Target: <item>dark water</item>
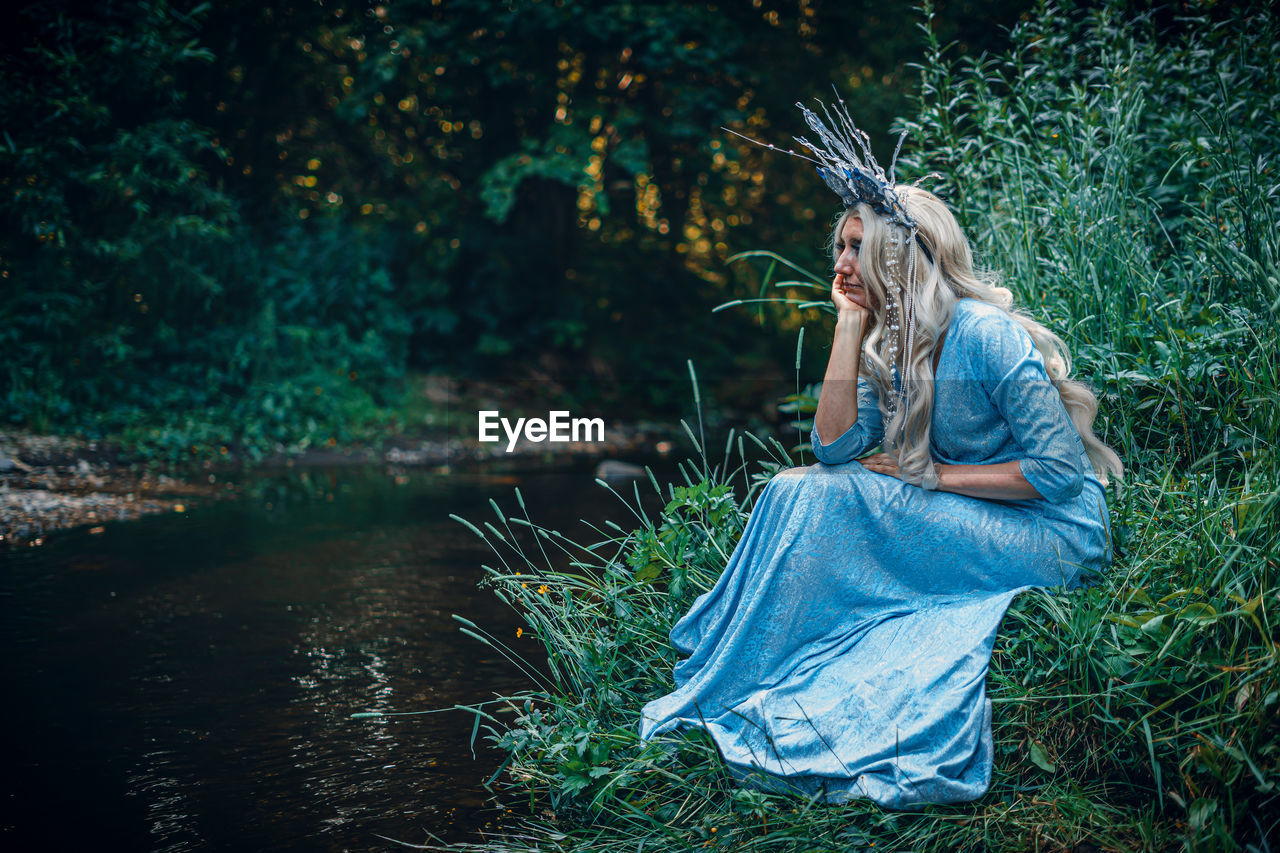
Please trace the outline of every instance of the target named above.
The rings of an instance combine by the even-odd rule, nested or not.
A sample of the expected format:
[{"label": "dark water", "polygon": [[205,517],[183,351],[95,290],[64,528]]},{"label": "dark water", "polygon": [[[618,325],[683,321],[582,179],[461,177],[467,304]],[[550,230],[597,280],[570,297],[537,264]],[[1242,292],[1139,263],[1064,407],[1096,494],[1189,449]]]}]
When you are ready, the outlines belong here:
[{"label": "dark water", "polygon": [[499,816],[481,785],[501,759],[478,738],[474,760],[469,746],[473,717],[458,711],[377,721],[351,720],[353,712],[421,710],[475,702],[530,687],[527,679],[495,652],[458,631],[453,612],[486,626],[538,659],[535,644],[514,637],[520,619],[487,590],[477,589],[481,562],[492,562],[486,545],[447,515],[492,520],[491,496],[512,512],[517,480],[536,521],[585,538],[592,534],[575,520],[623,516],[586,470],[501,476],[413,474],[397,479],[378,469],[301,469],[255,481],[244,499],[108,527],[100,536],[82,529],[52,536],[43,547],[0,552],[0,629],[5,655],[3,715],[6,771],[0,810],[0,846],[7,850],[404,850],[379,836],[410,842],[470,837]]}]

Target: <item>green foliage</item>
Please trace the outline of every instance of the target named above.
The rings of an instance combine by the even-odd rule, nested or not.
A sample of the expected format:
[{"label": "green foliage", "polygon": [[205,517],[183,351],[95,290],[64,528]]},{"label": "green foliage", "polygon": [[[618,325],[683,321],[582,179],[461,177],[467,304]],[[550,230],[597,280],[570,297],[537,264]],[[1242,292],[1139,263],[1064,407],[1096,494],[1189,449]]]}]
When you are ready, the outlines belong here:
[{"label": "green foliage", "polygon": [[[60,354],[74,365],[65,378],[11,361],[6,407],[13,417],[117,439],[134,449],[138,458],[169,464],[237,452],[253,460],[269,453],[366,439],[385,426],[402,393],[408,323],[396,307],[376,241],[350,233],[335,241],[332,225],[286,226],[271,247],[235,232],[218,256],[203,260],[217,284],[217,293],[183,294],[177,282],[168,288],[141,285],[130,316],[83,318],[84,338],[69,338]],[[32,346],[15,334],[9,339],[19,345]]]},{"label": "green foliage", "polygon": [[[604,532],[602,540],[586,546],[532,522],[518,490],[519,514],[508,516],[494,503],[497,525],[487,522],[480,526],[458,519],[492,545],[501,565],[486,568],[485,584],[522,613],[531,637],[537,637],[547,650],[546,678],[527,668],[539,685],[538,702],[510,700],[511,719],[488,729],[493,740],[512,755],[511,773],[536,776],[555,808],[597,814],[635,786],[648,787],[652,773],[675,781],[674,768],[695,758],[704,763],[715,752],[706,745],[639,744],[632,715],[638,697],[654,698],[672,689],[669,672],[676,661],[668,640],[670,628],[698,594],[710,588],[741,534],[747,502],[764,480],[746,480],[746,460],[731,470],[728,463],[708,470],[705,478],[667,486],[665,506],[656,522],[645,518],[637,489],[634,505],[620,495],[641,524],[633,532]],[[473,633],[481,640],[518,658],[509,641]],[[768,472],[786,464],[785,452],[774,442]],[[741,498],[731,486],[734,479],[742,479]]]},{"label": "green foliage", "polygon": [[1165,8],[1128,20],[1120,2],[1080,12],[1047,3],[1012,30],[1010,51],[1001,55],[950,60],[934,38],[922,73],[921,114],[902,126],[913,131],[915,168],[947,164],[939,191],[955,208],[984,257],[1004,274],[1019,303],[1053,326],[1074,349],[1079,374],[1099,385],[1107,411],[1136,394],[1144,435],[1110,433],[1132,466],[1171,452],[1187,463],[1213,456],[1241,458],[1275,444],[1277,421],[1258,405],[1279,378],[1274,332],[1280,303],[1280,233],[1260,223],[1276,221],[1280,181],[1270,142],[1280,130],[1280,66],[1273,15],[1262,5],[1210,11],[1211,4],[1176,19]]},{"label": "green foliage", "polygon": [[7,84],[0,96],[0,120],[7,144],[0,147],[0,182],[11,199],[0,211],[0,275],[7,285],[0,293],[0,314],[5,320],[0,349],[6,375],[5,414],[8,421],[28,420],[43,429],[98,401],[77,399],[85,381],[84,370],[107,370],[135,358],[138,345],[131,327],[116,319],[150,309],[135,297],[134,276],[197,294],[213,285],[193,246],[222,247],[234,220],[233,202],[209,183],[204,154],[220,155],[209,134],[181,115],[182,93],[165,91],[179,67],[210,60],[191,40],[195,24],[160,2],[85,19],[42,17],[30,22],[38,30],[23,51],[5,52],[0,69]]},{"label": "green foliage", "polygon": [[[9,201],[0,211],[0,346],[2,419],[41,430],[108,430],[141,441],[143,456],[176,460],[176,448],[238,442],[253,455],[278,445],[300,446],[340,434],[348,418],[369,422],[405,366],[511,374],[511,366],[543,359],[538,371],[569,373],[588,356],[592,393],[620,408],[673,407],[680,398],[678,349],[733,373],[770,358],[787,334],[787,315],[744,317],[710,317],[710,306],[756,288],[729,276],[721,264],[734,244],[809,245],[822,189],[780,194],[761,185],[763,169],[785,186],[808,167],[755,150],[715,129],[726,124],[771,138],[795,128],[793,81],[824,67],[881,126],[905,104],[900,72],[913,35],[869,0],[819,8],[807,2],[768,8],[739,3],[618,2],[278,3],[53,2],[25,5],[0,36],[0,185]],[[317,261],[336,257],[322,239],[355,252],[375,283],[368,296],[383,308],[353,307],[353,318],[392,317],[390,326],[337,322],[303,336],[296,327],[332,320],[298,316],[269,290],[272,275],[325,301],[332,277]],[[976,49],[991,39],[986,15],[1008,19],[1025,0],[988,4],[956,2],[946,26]],[[323,406],[306,404],[303,391],[381,349],[388,360],[358,372],[381,390],[326,387]],[[285,238],[300,240],[296,273],[248,266],[285,262],[273,247]],[[280,389],[247,392],[264,373],[273,373]],[[247,352],[284,362],[245,367]],[[293,331],[263,333],[270,317]],[[638,393],[612,380],[634,378]]]},{"label": "green foliage", "polygon": [[[0,298],[0,352],[5,380],[1,400],[6,421],[122,439],[143,460],[170,463],[237,452],[254,459],[273,451],[361,438],[387,417],[385,408],[399,398],[409,329],[384,259],[397,237],[354,229],[333,218],[289,223],[258,215],[255,225],[240,221],[240,204],[211,179],[210,168],[230,156],[211,132],[188,118],[187,93],[177,84],[190,66],[212,63],[213,54],[193,40],[207,5],[182,13],[164,3],[119,6],[99,17],[27,14],[35,30],[25,51],[5,56],[6,87],[0,101],[8,148],[0,148],[0,183],[13,193],[0,238],[0,274],[9,281]],[[16,121],[22,115],[43,117],[39,122]]]},{"label": "green foliage", "polygon": [[626,558],[626,563],[634,569],[636,581],[652,582],[661,579],[667,584],[667,592],[678,607],[684,603],[690,582],[704,587],[718,575],[741,532],[744,520],[728,482],[713,486],[704,480],[691,486],[672,487],[672,500],[664,508],[661,524],[638,531],[635,547]]},{"label": "green foliage", "polygon": [[[779,404],[779,409],[782,413],[793,416],[788,420],[787,426],[795,430],[799,436],[806,437],[813,426],[813,417],[816,413],[823,383],[817,382],[806,386],[795,394],[784,397]],[[794,449],[799,451],[812,449],[808,441],[803,441]]]},{"label": "green foliage", "polygon": [[1244,526],[1236,526],[1234,508],[1242,498],[1274,508],[1280,495],[1274,477],[1221,492],[1208,474],[1180,482],[1132,484],[1114,511],[1123,526],[1141,528],[1140,536],[1128,531],[1129,547],[1116,572],[1095,587],[1069,594],[1036,593],[1015,604],[992,661],[993,694],[1002,700],[997,737],[1015,754],[1032,737],[1056,767],[1055,779],[1094,780],[1111,802],[1153,805],[1172,821],[1180,820],[1189,850],[1234,849],[1269,833],[1252,818],[1274,811],[1280,778],[1274,758],[1280,750],[1275,721],[1280,682],[1275,663],[1277,627],[1269,611],[1277,600],[1274,520],[1253,514]]}]

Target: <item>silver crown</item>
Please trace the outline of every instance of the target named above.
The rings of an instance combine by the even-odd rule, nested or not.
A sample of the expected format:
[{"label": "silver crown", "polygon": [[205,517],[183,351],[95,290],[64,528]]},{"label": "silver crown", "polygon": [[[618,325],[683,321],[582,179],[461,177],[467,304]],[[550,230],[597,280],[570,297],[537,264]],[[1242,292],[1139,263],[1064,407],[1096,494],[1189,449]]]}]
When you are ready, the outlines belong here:
[{"label": "silver crown", "polygon": [[821,147],[801,137],[795,138],[813,153],[818,173],[832,190],[836,192],[848,208],[863,203],[890,221],[912,229],[917,225],[906,209],[896,191],[895,175],[898,156],[907,133],[903,132],[899,138],[887,173],[879,165],[871,149],[868,135],[854,124],[841,99],[834,115],[826,105],[819,103],[827,120],[835,129],[829,128],[815,112],[798,103],[808,125],[826,147]]},{"label": "silver crown", "polygon": [[[844,100],[837,97],[837,105],[830,107],[818,101],[826,120],[798,101],[796,105],[803,113],[806,122],[825,148],[802,137],[793,137],[796,141],[809,150],[813,157],[788,148],[783,152],[814,164],[825,183],[839,196],[847,208],[863,203],[893,223],[914,229],[916,224],[897,193],[895,177],[897,159],[907,134],[904,130],[899,138],[887,173],[878,163],[871,149],[868,135],[856,126],[848,112]],[[728,132],[753,143],[774,150],[782,150],[771,144],[763,143],[725,127]]]}]

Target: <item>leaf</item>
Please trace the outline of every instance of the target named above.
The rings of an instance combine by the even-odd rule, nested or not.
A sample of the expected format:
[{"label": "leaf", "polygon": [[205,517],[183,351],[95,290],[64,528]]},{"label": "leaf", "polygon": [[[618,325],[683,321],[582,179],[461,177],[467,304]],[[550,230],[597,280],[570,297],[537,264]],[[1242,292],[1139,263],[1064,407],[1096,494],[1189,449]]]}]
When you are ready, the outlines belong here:
[{"label": "leaf", "polygon": [[1155,603],[1147,592],[1143,589],[1139,587],[1134,587],[1129,590],[1129,601],[1138,603],[1148,608],[1153,607]]},{"label": "leaf", "polygon": [[643,582],[651,582],[661,576],[663,572],[663,566],[661,562],[654,560],[636,571],[634,576],[636,581]]},{"label": "leaf", "polygon": [[1029,756],[1031,761],[1037,766],[1048,773],[1052,773],[1056,772],[1056,765],[1049,758],[1046,750],[1039,742],[1029,739]]},{"label": "leaf", "polygon": [[587,787],[591,784],[591,780],[587,776],[581,775],[569,775],[561,782],[560,789],[566,793],[575,793]]},{"label": "leaf", "polygon": [[1152,636],[1165,633],[1169,630],[1165,625],[1165,619],[1168,614],[1163,613],[1159,613],[1144,621],[1141,626],[1142,632]]},{"label": "leaf", "polygon": [[1218,620],[1219,614],[1212,606],[1206,603],[1193,602],[1185,606],[1177,612],[1177,617],[1191,622],[1198,625],[1207,625],[1212,624]]},{"label": "leaf", "polygon": [[1207,798],[1201,798],[1192,802],[1188,810],[1188,823],[1192,829],[1198,830],[1204,827],[1211,821],[1218,810],[1218,801]]},{"label": "leaf", "polygon": [[470,746],[474,760],[476,759],[475,746],[475,742],[479,729],[481,718],[478,712],[475,715],[475,719],[470,739]]},{"label": "leaf", "polygon": [[1240,610],[1249,615],[1253,615],[1254,611],[1259,607],[1262,601],[1262,595],[1260,594],[1248,601],[1244,601],[1242,597],[1238,596],[1233,596],[1241,605]]},{"label": "leaf", "polygon": [[1168,594],[1160,598],[1158,604],[1166,604],[1177,598],[1186,596],[1192,593],[1192,590],[1182,588]]},{"label": "leaf", "polygon": [[1132,655],[1121,653],[1107,655],[1104,659],[1103,663],[1105,670],[1108,674],[1122,679],[1135,669],[1135,662]]},{"label": "leaf", "polygon": [[1133,617],[1121,614],[1108,613],[1103,616],[1105,620],[1133,628],[1140,628],[1142,623],[1137,619]]}]

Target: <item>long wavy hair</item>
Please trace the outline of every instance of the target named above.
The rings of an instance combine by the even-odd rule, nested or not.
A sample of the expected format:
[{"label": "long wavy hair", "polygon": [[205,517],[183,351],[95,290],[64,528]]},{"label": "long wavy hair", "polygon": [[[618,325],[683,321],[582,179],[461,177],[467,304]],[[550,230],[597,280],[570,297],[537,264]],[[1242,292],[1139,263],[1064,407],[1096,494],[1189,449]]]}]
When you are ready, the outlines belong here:
[{"label": "long wavy hair", "polygon": [[[885,319],[888,257],[893,245],[890,229],[899,228],[897,271],[906,276],[908,232],[903,226],[893,225],[862,203],[838,216],[832,238],[832,259],[839,259],[837,248],[847,219],[854,216],[862,221],[863,233],[858,259],[859,271],[871,304],[872,322],[863,339],[860,375],[876,386],[885,423],[884,450],[896,456],[903,481],[919,484],[935,476],[929,447],[934,399],[933,357],[939,340],[951,322],[958,299],[969,297],[1000,308],[1016,320],[1030,335],[1081,439],[1097,478],[1106,485],[1111,474],[1121,478],[1125,469],[1118,455],[1094,434],[1093,423],[1098,409],[1097,398],[1085,384],[1069,378],[1071,363],[1067,347],[1059,337],[1013,304],[1013,295],[991,270],[975,269],[970,244],[949,208],[933,194],[918,187],[899,185],[896,190],[918,227],[918,240],[927,251],[917,251],[916,276],[903,286],[912,288],[915,322],[914,344],[909,364],[894,364],[901,376],[912,377],[912,392],[907,407],[889,420],[886,402],[893,393]],[[899,341],[899,362],[906,358],[905,341]],[[893,295],[900,309],[906,304],[900,292]],[[906,335],[905,318],[899,334]]]}]

